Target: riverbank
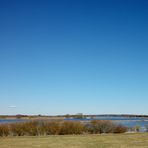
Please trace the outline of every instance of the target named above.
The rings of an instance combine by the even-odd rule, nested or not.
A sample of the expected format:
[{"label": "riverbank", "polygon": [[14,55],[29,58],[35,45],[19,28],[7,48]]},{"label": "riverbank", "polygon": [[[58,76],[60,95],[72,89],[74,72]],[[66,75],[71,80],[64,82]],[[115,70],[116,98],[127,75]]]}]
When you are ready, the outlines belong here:
[{"label": "riverbank", "polygon": [[19,147],[28,148],[74,148],[119,148],[119,147],[124,148],[130,147],[131,148],[143,148],[148,146],[148,133],[134,133],[126,134],[113,134],[85,135],[74,135],[54,136],[46,136],[28,137],[24,137],[26,136],[20,137],[10,137],[0,138],[0,147],[3,148],[21,148]]},{"label": "riverbank", "polygon": [[12,118],[12,116],[10,117],[8,119],[8,117],[4,119],[0,119],[0,126],[1,124],[10,123],[17,123],[22,122],[39,121],[59,121],[57,122],[64,121],[78,121],[84,124],[88,124],[93,120],[101,120],[110,121],[116,124],[120,124],[127,127],[130,130],[128,131],[135,130],[133,131],[137,130],[141,132],[146,132],[148,129],[148,118],[146,117],[144,118],[143,116],[142,118],[138,117],[130,117],[130,118],[118,116],[118,117],[111,116],[91,118],[72,118],[56,117],[48,117],[46,116],[42,117],[44,116],[39,117],[39,116],[25,117],[17,118],[13,116]]}]

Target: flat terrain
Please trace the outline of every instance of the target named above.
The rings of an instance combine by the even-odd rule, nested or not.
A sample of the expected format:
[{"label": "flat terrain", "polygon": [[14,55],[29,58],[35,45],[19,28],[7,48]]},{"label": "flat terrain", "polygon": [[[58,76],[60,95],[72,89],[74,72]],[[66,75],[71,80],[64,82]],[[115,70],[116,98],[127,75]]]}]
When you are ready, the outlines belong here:
[{"label": "flat terrain", "polygon": [[12,137],[0,138],[0,148],[148,148],[148,133],[135,133],[131,134],[116,134],[96,135],[83,135],[57,136],[50,136],[32,137]]}]

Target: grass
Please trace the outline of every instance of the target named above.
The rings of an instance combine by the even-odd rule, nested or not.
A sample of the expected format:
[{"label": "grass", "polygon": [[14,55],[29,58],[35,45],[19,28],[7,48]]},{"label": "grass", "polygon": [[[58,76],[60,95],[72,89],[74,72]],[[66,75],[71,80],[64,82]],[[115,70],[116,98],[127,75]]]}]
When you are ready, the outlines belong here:
[{"label": "grass", "polygon": [[148,148],[148,133],[134,133],[130,134],[116,134],[88,135],[74,135],[54,136],[44,136],[38,137],[40,136],[28,137],[10,137],[0,138],[0,148]]}]

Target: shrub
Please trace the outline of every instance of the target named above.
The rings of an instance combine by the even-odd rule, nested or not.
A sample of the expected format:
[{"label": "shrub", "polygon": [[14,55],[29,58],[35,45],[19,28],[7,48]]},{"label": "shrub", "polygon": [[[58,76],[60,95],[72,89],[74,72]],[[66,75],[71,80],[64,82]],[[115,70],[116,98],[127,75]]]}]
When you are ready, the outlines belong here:
[{"label": "shrub", "polygon": [[115,133],[125,133],[127,131],[127,127],[126,127],[122,125],[117,125],[116,127],[115,125],[114,132]]},{"label": "shrub", "polygon": [[84,125],[83,124],[79,122],[70,121],[66,121],[61,124],[60,134],[64,135],[67,134],[82,134],[84,131]]},{"label": "shrub", "polygon": [[29,122],[23,123],[23,127],[22,127],[25,133],[25,135],[34,136],[40,135],[40,131],[39,122],[37,121],[33,121]]},{"label": "shrub", "polygon": [[139,132],[140,130],[140,126],[138,125],[137,124],[134,128],[136,132]]},{"label": "shrub", "polygon": [[12,135],[15,136],[22,136],[26,135],[31,136],[42,135],[40,134],[41,132],[41,126],[39,126],[39,122],[35,121],[30,121],[32,122],[19,123],[15,123],[11,124],[10,129]]},{"label": "shrub", "polygon": [[0,136],[8,136],[9,134],[9,127],[6,123],[6,125],[2,124],[0,126]]},{"label": "shrub", "polygon": [[93,120],[92,122],[91,120],[90,131],[92,133],[109,133],[113,132],[114,126],[114,125],[111,121],[99,120]]},{"label": "shrub", "polygon": [[58,121],[49,121],[51,122],[44,121],[40,121],[36,120],[38,121],[25,122],[21,123],[15,123],[7,125],[8,124],[1,124],[0,127],[0,136],[6,136],[10,135],[15,136],[22,136],[26,135],[29,136],[48,135],[57,135],[76,134],[82,134],[87,132],[88,133],[122,133],[126,132],[127,128],[121,125],[116,125],[109,121],[97,120],[91,121],[91,122],[86,124],[76,121],[62,121],[64,122]]},{"label": "shrub", "polygon": [[51,122],[47,122],[43,124],[45,125],[42,126],[44,133],[44,134],[49,135],[58,135],[60,132],[60,122],[53,121]]},{"label": "shrub", "polygon": [[16,136],[21,136],[25,135],[24,126],[23,128],[23,123],[14,123],[10,125],[10,131],[11,135]]}]

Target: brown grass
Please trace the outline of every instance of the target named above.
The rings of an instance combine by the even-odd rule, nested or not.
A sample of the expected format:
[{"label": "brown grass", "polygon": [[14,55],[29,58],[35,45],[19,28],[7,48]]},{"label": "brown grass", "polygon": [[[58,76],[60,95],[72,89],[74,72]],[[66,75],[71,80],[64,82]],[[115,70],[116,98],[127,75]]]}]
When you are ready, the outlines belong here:
[{"label": "brown grass", "polygon": [[135,134],[111,134],[91,135],[75,135],[47,136],[25,137],[27,136],[17,137],[6,137],[0,138],[0,148],[148,148],[148,133],[137,133]]}]

